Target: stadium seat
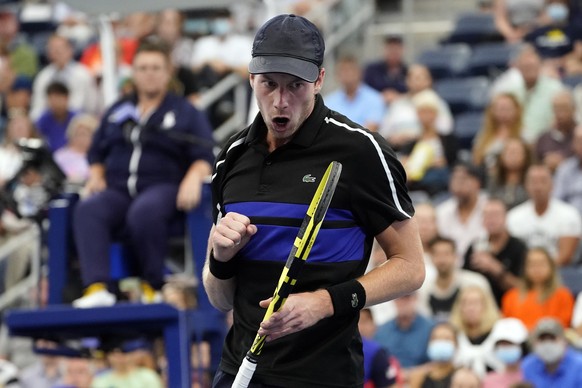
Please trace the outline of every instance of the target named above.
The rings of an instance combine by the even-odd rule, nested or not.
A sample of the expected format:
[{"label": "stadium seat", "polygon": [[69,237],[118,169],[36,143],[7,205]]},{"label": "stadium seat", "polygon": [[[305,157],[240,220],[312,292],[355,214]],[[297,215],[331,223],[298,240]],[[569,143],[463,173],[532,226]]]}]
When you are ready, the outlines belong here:
[{"label": "stadium seat", "polygon": [[509,67],[509,63],[513,54],[517,47],[515,46],[504,43],[485,43],[473,47],[472,55],[467,66],[466,72],[468,76],[486,76],[490,78],[494,78],[504,71]]},{"label": "stadium seat", "polygon": [[562,78],[562,83],[566,86],[572,89],[581,84],[582,84],[582,75],[569,75],[571,76],[566,76]]},{"label": "stadium seat", "polygon": [[430,70],[432,77],[436,80],[446,78],[452,78],[464,73],[471,54],[471,49],[468,44],[461,43],[456,44],[450,44],[425,50],[419,55],[417,62],[424,65]]},{"label": "stadium seat", "polygon": [[469,150],[472,148],[473,140],[483,124],[484,115],[482,111],[471,111],[460,114],[455,117],[455,124],[453,133],[458,140],[461,149]]},{"label": "stadium seat", "polygon": [[472,45],[475,44],[487,42],[498,42],[504,40],[495,25],[494,19],[492,14],[480,13],[473,12],[471,13],[463,13],[457,18],[452,32],[445,41],[448,43],[467,43]]},{"label": "stadium seat", "polygon": [[582,267],[573,265],[571,266],[565,266],[560,268],[560,274],[563,285],[567,287],[572,293],[575,296],[582,292]]},{"label": "stadium seat", "polygon": [[448,103],[452,113],[455,115],[469,111],[483,110],[487,103],[490,83],[487,77],[468,77],[462,78],[444,79],[436,82],[434,86],[436,93]]}]

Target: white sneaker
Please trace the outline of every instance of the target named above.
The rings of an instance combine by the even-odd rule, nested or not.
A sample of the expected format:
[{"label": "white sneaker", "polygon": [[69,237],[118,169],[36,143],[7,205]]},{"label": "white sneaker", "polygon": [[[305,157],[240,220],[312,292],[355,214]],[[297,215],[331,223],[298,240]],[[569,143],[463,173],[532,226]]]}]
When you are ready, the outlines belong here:
[{"label": "white sneaker", "polygon": [[114,305],[116,302],[116,296],[106,290],[99,290],[75,300],[72,303],[73,307],[78,308],[108,307]]}]

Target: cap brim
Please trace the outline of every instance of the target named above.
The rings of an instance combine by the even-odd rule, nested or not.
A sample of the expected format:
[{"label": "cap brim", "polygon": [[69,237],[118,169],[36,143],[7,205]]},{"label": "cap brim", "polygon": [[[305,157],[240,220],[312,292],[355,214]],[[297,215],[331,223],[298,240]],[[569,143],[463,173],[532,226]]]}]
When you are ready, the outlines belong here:
[{"label": "cap brim", "polygon": [[279,73],[286,73],[300,78],[308,82],[314,82],[317,80],[319,73],[319,67],[314,63],[291,57],[265,56],[255,56],[249,64],[249,72],[252,74]]}]

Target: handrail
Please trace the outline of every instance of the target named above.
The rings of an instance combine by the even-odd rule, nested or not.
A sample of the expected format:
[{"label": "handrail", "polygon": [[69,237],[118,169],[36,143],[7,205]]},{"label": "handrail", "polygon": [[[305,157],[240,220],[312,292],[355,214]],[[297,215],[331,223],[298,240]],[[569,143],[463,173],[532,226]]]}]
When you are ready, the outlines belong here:
[{"label": "handrail", "polygon": [[248,90],[246,82],[243,81],[238,83],[235,87],[234,96],[234,114],[217,128],[214,130],[214,137],[217,142],[221,143],[234,132],[243,128],[246,124],[248,112]]},{"label": "handrail", "polygon": [[325,55],[326,57],[332,54],[335,48],[339,46],[339,45],[368,21],[373,18],[375,11],[375,7],[371,2],[367,1],[368,2],[363,2],[363,6],[353,15],[336,31],[326,38],[326,50]]},{"label": "handrail", "polygon": [[215,102],[219,100],[223,95],[242,82],[243,78],[237,73],[231,73],[217,83],[211,88],[204,92],[196,103],[196,107],[202,110],[206,109]]}]

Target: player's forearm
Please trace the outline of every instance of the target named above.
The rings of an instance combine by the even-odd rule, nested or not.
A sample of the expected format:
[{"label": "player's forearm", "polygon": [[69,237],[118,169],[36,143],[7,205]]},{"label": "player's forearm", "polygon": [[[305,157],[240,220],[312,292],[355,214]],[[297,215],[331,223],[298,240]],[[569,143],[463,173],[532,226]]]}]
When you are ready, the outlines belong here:
[{"label": "player's forearm", "polygon": [[366,305],[369,306],[397,298],[415,291],[422,285],[425,275],[425,271],[422,246],[418,233],[418,229],[415,218],[404,221],[397,222],[376,237],[378,242],[386,254],[387,261],[358,279],[366,291]]},{"label": "player's forearm", "polygon": [[235,277],[225,280],[216,278],[209,270],[209,263],[207,259],[203,271],[203,283],[210,302],[214,307],[221,311],[226,312],[232,309],[233,305],[235,286]]},{"label": "player's forearm", "polygon": [[392,300],[404,295],[410,294],[420,288],[424,280],[425,272],[424,263],[417,264],[403,258],[397,257],[396,256],[369,272],[358,280],[363,286],[366,291],[366,306],[370,306]]}]

